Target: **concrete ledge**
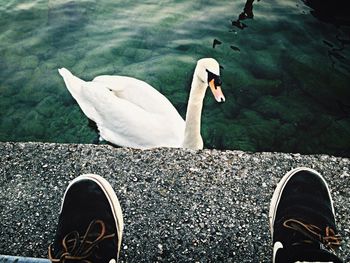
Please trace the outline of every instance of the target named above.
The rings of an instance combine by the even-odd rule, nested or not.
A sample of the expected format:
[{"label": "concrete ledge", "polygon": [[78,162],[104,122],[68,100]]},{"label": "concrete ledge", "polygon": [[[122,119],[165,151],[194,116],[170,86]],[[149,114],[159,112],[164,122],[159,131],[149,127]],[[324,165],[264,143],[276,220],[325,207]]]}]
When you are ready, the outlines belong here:
[{"label": "concrete ledge", "polygon": [[92,145],[33,143],[0,143],[0,209],[1,213],[0,226],[0,253],[4,254],[40,257],[46,257],[48,244],[52,241],[57,222],[59,208],[64,191],[70,180],[83,173],[97,173],[106,178],[117,192],[124,213],[125,227],[121,256],[121,262],[271,262],[272,250],[268,225],[268,210],[270,199],[276,184],[287,171],[298,166],[307,166],[315,169],[322,173],[331,187],[337,213],[338,228],[345,241],[338,253],[346,262],[350,262],[349,226],[350,210],[350,159],[321,155],[309,155],[274,153],[249,153],[237,151],[222,151],[212,150],[194,151],[178,149],[157,149],[146,151]]}]

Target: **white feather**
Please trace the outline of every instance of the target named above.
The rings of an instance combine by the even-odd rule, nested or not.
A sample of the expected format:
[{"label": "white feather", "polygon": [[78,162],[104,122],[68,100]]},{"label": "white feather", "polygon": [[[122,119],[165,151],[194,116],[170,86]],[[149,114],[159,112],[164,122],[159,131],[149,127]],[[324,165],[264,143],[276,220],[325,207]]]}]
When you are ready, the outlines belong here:
[{"label": "white feather", "polygon": [[[85,81],[78,78],[65,68],[62,68],[58,70],[65,82],[66,86],[71,94],[75,99],[86,116],[95,122],[102,138],[116,145],[144,149],[158,147],[174,147],[203,148],[203,143],[199,132],[186,140],[191,142],[191,146],[184,145],[185,137],[185,122],[168,99],[150,85],[140,80],[134,78],[122,76],[99,76],[90,81]],[[202,103],[207,85],[201,80],[204,76],[198,79],[198,63],[192,85],[192,89],[199,89],[201,94],[198,99]],[[193,122],[200,122],[201,106],[198,113],[196,109],[195,117],[191,121],[193,127]],[[218,63],[213,70],[217,71]]]}]

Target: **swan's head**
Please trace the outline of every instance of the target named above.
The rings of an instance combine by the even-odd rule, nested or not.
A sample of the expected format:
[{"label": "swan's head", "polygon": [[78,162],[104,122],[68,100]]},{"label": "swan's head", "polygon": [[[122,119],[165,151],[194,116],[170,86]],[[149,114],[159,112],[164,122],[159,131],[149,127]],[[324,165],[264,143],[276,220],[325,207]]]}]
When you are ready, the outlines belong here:
[{"label": "swan's head", "polygon": [[217,102],[224,102],[225,98],[222,92],[221,87],[222,82],[220,78],[220,66],[218,62],[214,59],[212,58],[204,58],[197,61],[196,74],[201,81],[206,83],[210,88]]}]

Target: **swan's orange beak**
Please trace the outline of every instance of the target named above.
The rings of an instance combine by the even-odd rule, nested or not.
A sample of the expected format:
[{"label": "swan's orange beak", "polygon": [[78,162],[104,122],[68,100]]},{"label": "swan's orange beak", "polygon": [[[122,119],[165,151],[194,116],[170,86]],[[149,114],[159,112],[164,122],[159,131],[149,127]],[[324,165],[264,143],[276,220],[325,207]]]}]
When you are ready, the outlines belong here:
[{"label": "swan's orange beak", "polygon": [[216,86],[215,81],[213,78],[209,83],[209,86],[217,102],[225,102],[225,98],[222,92],[221,87],[222,86]]}]

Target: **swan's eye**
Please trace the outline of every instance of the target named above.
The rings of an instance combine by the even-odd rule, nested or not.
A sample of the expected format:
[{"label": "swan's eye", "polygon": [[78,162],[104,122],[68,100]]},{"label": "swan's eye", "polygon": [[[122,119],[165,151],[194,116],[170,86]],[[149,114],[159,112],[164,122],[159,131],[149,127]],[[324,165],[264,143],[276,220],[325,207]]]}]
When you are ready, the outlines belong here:
[{"label": "swan's eye", "polygon": [[222,84],[221,78],[218,76],[217,75],[214,79],[214,82],[215,86],[221,86]]}]

